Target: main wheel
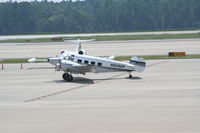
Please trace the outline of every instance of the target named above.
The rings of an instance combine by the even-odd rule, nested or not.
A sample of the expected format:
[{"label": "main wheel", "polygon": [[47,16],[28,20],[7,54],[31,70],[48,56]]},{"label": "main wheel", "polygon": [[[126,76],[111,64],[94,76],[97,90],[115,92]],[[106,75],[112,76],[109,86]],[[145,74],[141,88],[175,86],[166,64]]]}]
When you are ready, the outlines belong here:
[{"label": "main wheel", "polygon": [[67,73],[64,73],[62,76],[64,80],[71,82],[73,81],[73,76]]},{"label": "main wheel", "polygon": [[68,74],[66,73],[65,72],[62,76],[63,79],[66,80],[67,80]]},{"label": "main wheel", "polygon": [[68,81],[71,82],[73,81],[73,76],[71,75],[68,76]]}]

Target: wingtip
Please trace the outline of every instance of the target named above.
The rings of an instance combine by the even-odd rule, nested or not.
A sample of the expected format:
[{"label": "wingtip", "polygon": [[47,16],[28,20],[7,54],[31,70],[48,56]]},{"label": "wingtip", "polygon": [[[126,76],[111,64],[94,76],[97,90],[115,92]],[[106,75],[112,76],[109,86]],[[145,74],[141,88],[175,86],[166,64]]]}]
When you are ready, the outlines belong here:
[{"label": "wingtip", "polygon": [[36,58],[31,58],[27,61],[30,63],[31,63],[35,62]]}]

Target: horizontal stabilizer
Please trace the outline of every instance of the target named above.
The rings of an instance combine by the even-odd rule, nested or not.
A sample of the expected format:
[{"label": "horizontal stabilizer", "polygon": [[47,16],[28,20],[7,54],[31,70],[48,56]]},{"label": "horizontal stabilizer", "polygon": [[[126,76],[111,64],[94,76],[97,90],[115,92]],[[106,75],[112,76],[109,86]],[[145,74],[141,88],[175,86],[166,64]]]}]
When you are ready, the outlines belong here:
[{"label": "horizontal stabilizer", "polygon": [[105,59],[114,60],[115,59],[115,55],[114,57],[113,55],[108,57]]},{"label": "horizontal stabilizer", "polygon": [[95,39],[82,40],[78,39],[76,40],[63,40],[66,42],[70,42],[79,43],[86,42],[95,41]]}]

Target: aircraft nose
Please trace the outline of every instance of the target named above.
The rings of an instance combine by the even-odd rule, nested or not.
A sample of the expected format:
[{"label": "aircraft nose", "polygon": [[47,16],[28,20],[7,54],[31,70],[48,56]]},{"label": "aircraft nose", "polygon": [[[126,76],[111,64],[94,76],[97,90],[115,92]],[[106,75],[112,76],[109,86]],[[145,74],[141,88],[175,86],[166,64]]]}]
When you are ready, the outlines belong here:
[{"label": "aircraft nose", "polygon": [[48,58],[47,61],[52,64],[55,65],[58,63],[59,63],[59,58]]}]

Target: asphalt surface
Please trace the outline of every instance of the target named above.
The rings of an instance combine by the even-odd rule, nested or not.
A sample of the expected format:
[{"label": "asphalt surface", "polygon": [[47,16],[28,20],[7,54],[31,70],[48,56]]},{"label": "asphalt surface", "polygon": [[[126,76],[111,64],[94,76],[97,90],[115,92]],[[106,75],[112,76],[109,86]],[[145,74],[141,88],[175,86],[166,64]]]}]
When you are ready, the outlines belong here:
[{"label": "asphalt surface", "polygon": [[[97,41],[84,43],[82,44],[82,48],[86,51],[88,55],[99,56],[106,56],[117,55],[115,56],[124,55],[168,55],[168,52],[181,52],[183,51],[187,53],[185,54],[199,54],[200,52],[200,39],[177,39],[175,40],[156,40],[134,41],[107,41],[99,42]],[[60,53],[63,49],[66,50],[71,51],[75,49],[76,45],[73,43],[67,42],[63,42],[55,43],[51,42],[51,43],[16,43],[9,44],[1,43],[0,46],[0,59],[3,58],[22,58],[43,57],[54,57]]]},{"label": "asphalt surface", "polygon": [[23,64],[24,69],[20,69],[20,64],[5,64],[4,70],[0,70],[0,132],[5,133],[31,133],[44,132],[53,133],[57,132],[62,133],[70,132],[79,133],[108,133],[112,132],[125,133],[200,133],[200,78],[200,59],[191,59],[189,60],[167,60],[147,61],[147,70],[143,73],[134,73],[134,79],[128,79],[128,74],[123,72],[117,73],[110,73],[96,74],[90,73],[85,76],[79,75],[74,75],[74,82],[70,83],[63,81],[61,77],[62,72],[54,72],[54,69],[49,69],[52,65],[39,63],[33,64]]},{"label": "asphalt surface", "polygon": [[[125,133],[200,133],[200,90],[200,59],[188,59],[186,60],[163,60],[147,61],[147,68],[145,72],[141,73],[133,73],[134,78],[130,80],[127,73],[123,72],[117,73],[106,73],[98,74],[90,73],[85,76],[81,75],[74,75],[74,82],[70,83],[63,81],[61,77],[62,72],[55,72],[53,67],[47,63],[23,64],[23,70],[20,64],[4,64],[4,70],[0,70],[0,132],[5,133],[34,133],[41,132],[56,133],[54,132],[63,133],[69,132],[78,133],[108,133],[112,132]],[[122,41],[100,42],[89,42],[82,45],[89,55],[103,56],[116,55],[161,55],[166,54],[171,51],[184,51],[188,54],[199,54],[200,50],[199,39],[188,39],[184,40],[158,40],[136,41]],[[76,47],[73,43],[52,43],[0,44],[0,58],[48,57],[55,57],[62,49],[72,50]]]}]

